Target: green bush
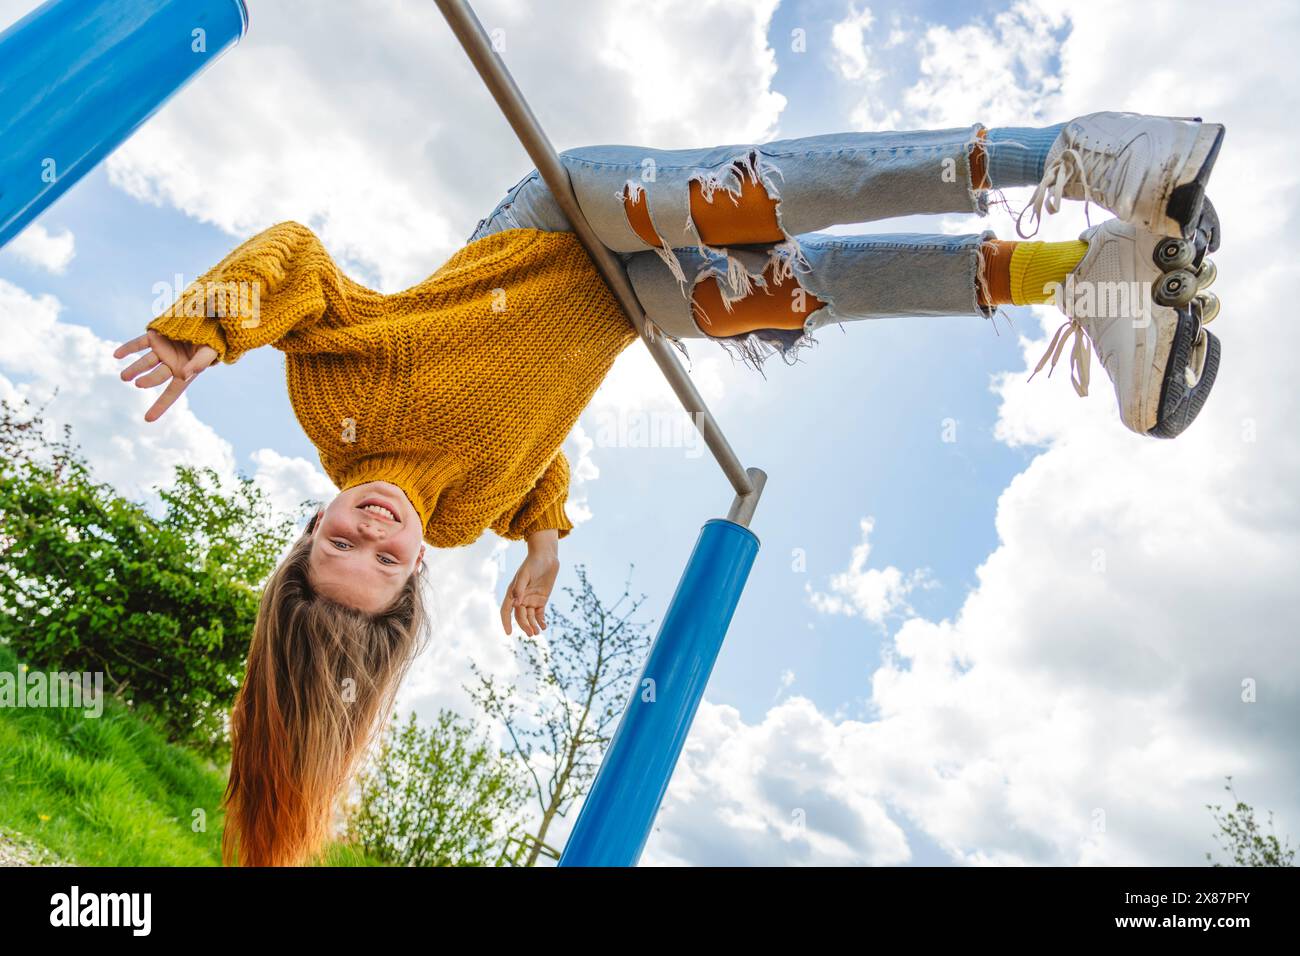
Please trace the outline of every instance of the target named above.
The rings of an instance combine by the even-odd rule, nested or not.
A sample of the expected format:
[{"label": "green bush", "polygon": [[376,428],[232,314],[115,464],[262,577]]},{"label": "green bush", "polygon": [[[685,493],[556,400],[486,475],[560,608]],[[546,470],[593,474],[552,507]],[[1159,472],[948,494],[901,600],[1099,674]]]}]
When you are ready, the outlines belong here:
[{"label": "green bush", "polygon": [[485,865],[499,861],[509,822],[523,801],[523,786],[508,761],[484,743],[474,741],[470,726],[445,709],[434,727],[424,730],[412,712],[405,723],[391,726],[376,758],[360,778],[360,797],[348,816],[348,838],[370,857],[394,865],[411,866]]},{"label": "green bush", "polygon": [[95,480],[65,433],[62,442],[45,439],[39,415],[20,420],[12,406],[0,401],[0,643],[8,643],[24,659],[43,669],[104,673],[105,690],[149,714],[173,741],[185,742],[210,755],[219,757],[226,748],[225,716],[236,693],[256,615],[260,585],[291,538],[293,521],[274,514],[265,496],[246,477],[226,496],[213,470],[177,467],[175,486],[160,493],[165,512],[159,518]]}]

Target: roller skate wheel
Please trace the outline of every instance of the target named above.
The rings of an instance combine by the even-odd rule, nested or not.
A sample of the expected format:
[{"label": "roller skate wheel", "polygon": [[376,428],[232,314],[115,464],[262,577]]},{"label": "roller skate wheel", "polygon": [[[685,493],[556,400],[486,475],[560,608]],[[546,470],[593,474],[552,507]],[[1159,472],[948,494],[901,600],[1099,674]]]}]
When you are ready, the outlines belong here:
[{"label": "roller skate wheel", "polygon": [[1195,245],[1183,239],[1170,237],[1162,239],[1155,247],[1152,258],[1159,269],[1164,272],[1170,272],[1186,268],[1191,265],[1195,256]]},{"label": "roller skate wheel", "polygon": [[1213,260],[1206,258],[1195,271],[1198,283],[1198,288],[1202,290],[1209,288],[1217,278],[1217,267]]},{"label": "roller skate wheel", "polygon": [[1151,295],[1157,304],[1168,307],[1179,307],[1188,304],[1197,293],[1197,278],[1192,272],[1183,269],[1179,269],[1162,275]]},{"label": "roller skate wheel", "polygon": [[1214,293],[1202,291],[1195,296],[1198,307],[1198,317],[1202,326],[1207,325],[1215,319],[1220,312],[1221,304],[1219,299]]}]

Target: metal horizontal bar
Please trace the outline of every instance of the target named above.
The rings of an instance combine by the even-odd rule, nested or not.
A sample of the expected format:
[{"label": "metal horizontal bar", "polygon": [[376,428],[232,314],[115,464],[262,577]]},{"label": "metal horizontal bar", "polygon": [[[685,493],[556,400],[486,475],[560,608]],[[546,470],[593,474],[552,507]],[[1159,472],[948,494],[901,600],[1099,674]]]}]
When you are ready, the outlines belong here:
[{"label": "metal horizontal bar", "polygon": [[434,0],[559,205],[599,271],[640,334],[655,361],[738,495],[729,514],[739,523],[748,525],[762,488],[742,464],[672,349],[661,335],[647,334],[647,319],[620,260],[596,237],[580,208],[566,170],[554,148],[489,39],[475,13],[465,0]]}]

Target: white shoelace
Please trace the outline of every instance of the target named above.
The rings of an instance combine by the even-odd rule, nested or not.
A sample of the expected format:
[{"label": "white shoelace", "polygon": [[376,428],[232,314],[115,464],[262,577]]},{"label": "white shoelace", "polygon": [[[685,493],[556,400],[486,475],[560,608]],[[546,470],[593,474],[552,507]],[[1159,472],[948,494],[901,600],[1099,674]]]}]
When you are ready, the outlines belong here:
[{"label": "white shoelace", "polygon": [[[1089,153],[1086,158],[1077,148],[1067,147],[1050,162],[1028,205],[1022,210],[1016,221],[1017,232],[1024,239],[1036,235],[1045,209],[1049,215],[1059,212],[1067,185],[1075,175],[1082,189],[1086,217],[1088,204],[1096,191],[1092,185],[1101,175],[1102,164],[1111,158],[1101,153]],[[1070,339],[1074,339],[1070,352],[1071,382],[1077,394],[1082,397],[1088,394],[1091,359],[1091,343],[1082,325],[1067,311],[1067,320],[1059,326],[1031,375],[1030,380],[1050,361],[1049,378]],[[1022,230],[1023,217],[1032,209],[1033,232],[1027,233]]]},{"label": "white shoelace", "polygon": [[[1022,209],[1016,220],[1017,233],[1024,239],[1032,238],[1037,232],[1042,220],[1044,208],[1049,215],[1059,212],[1064,196],[1064,192],[1072,177],[1076,175],[1082,188],[1086,218],[1088,205],[1096,191],[1100,203],[1106,199],[1094,185],[1101,177],[1103,163],[1114,160],[1103,153],[1089,151],[1086,157],[1076,148],[1068,147],[1050,161],[1044,171],[1044,175],[1034,192],[1028,205]],[[1026,213],[1032,211],[1033,232],[1026,233],[1022,227],[1022,221]]]},{"label": "white shoelace", "polygon": [[1071,375],[1071,382],[1077,394],[1081,397],[1087,396],[1090,376],[1091,350],[1091,343],[1083,327],[1075,317],[1069,316],[1065,322],[1057,329],[1046,350],[1029,378],[1030,381],[1050,360],[1049,378],[1070,338],[1074,336],[1074,343],[1070,353]]}]

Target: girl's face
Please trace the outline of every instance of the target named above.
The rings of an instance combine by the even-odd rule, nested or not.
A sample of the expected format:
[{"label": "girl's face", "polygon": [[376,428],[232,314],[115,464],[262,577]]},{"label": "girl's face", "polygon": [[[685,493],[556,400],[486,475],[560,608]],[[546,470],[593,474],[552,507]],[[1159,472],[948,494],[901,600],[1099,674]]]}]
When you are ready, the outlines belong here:
[{"label": "girl's face", "polygon": [[309,579],[313,588],[330,599],[368,613],[379,613],[395,600],[409,577],[419,566],[423,557],[423,530],[418,513],[400,488],[387,482],[375,481],[358,485],[338,494],[322,512],[312,534],[313,542],[309,560]]}]

